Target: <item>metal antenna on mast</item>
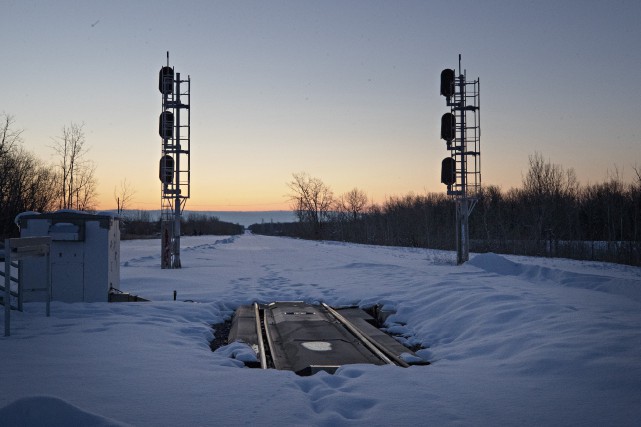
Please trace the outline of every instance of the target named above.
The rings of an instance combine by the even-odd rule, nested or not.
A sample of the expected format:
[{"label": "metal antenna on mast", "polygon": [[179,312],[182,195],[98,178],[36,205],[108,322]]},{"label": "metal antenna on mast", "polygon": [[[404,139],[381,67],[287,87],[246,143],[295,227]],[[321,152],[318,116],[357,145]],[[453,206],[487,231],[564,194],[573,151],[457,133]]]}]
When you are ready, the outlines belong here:
[{"label": "metal antenna on mast", "polygon": [[457,77],[453,69],[444,69],[441,73],[441,95],[446,96],[446,105],[450,107],[450,112],[443,115],[441,121],[441,138],[446,140],[450,156],[442,160],[441,182],[447,186],[447,194],[454,197],[456,204],[456,230],[457,264],[461,264],[469,260],[469,217],[479,198],[481,185],[480,152],[480,80],[467,81],[461,66],[461,57],[459,53],[459,72]]},{"label": "metal antenna on mast", "polygon": [[[187,200],[190,196],[190,77],[186,80],[181,80],[180,73],[174,74],[174,68],[169,66],[169,52],[167,52],[167,65],[162,67],[159,74],[159,89],[162,94],[162,110],[159,122],[159,133],[162,140],[162,154],[160,162],[159,175],[161,182],[161,268],[181,268],[180,251],[180,237],[181,215]],[[186,83],[187,89],[181,91],[181,84]],[[181,122],[181,113],[184,109],[186,113]],[[186,102],[182,101],[181,96],[186,98]],[[186,129],[186,134],[181,134]]]}]

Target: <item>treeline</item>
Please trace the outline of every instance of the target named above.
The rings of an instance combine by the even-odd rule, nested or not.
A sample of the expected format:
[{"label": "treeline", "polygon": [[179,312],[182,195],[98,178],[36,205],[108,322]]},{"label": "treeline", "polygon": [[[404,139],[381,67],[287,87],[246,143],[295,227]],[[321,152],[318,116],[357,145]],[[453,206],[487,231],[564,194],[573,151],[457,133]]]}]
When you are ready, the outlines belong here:
[{"label": "treeline", "polygon": [[61,135],[54,138],[52,147],[57,163],[48,164],[42,161],[22,146],[22,130],[15,127],[13,117],[5,113],[0,113],[0,239],[18,236],[19,232],[14,220],[19,213],[27,211],[43,212],[60,209],[92,210],[95,204],[97,182],[94,177],[95,165],[85,157],[87,151],[83,126],[72,123],[68,126],[63,126]]},{"label": "treeline", "polygon": [[[582,186],[578,182],[572,169],[568,170],[544,160],[541,154],[535,154],[530,157],[530,169],[524,178],[522,187],[505,191],[496,186],[487,186],[482,189],[470,218],[470,250],[474,252],[489,252],[608,261],[641,266],[641,170],[635,169],[635,181],[626,184],[616,173],[604,182]],[[282,224],[256,224],[249,227],[254,233],[383,245],[418,247],[455,250],[455,203],[443,193],[392,197],[382,204],[359,207],[349,202],[356,193],[364,196],[360,190],[355,189],[332,201],[331,210],[301,213],[298,223]],[[300,200],[300,194],[313,194],[308,191],[291,194],[295,209],[305,211],[305,206],[314,207]],[[302,184],[315,179],[303,175]],[[324,191],[324,199],[332,192]]]},{"label": "treeline", "polygon": [[[71,209],[87,211],[94,211],[95,205],[97,182],[94,176],[96,165],[85,156],[88,150],[85,136],[84,125],[73,123],[63,127],[59,136],[52,138],[52,147],[56,161],[52,163],[44,163],[23,147],[22,130],[16,127],[13,117],[5,113],[0,114],[0,246],[6,238],[19,236],[19,230],[13,219],[19,214],[27,211],[46,212],[61,209]],[[237,224],[231,224],[203,214],[192,213],[185,220],[181,221],[181,235],[232,235],[244,233],[244,227]],[[122,216],[121,221],[123,239],[160,236],[160,221],[152,220],[148,212],[140,211],[134,215]],[[114,193],[114,197],[118,204],[119,211],[126,209],[134,191],[124,179]]]},{"label": "treeline", "polygon": [[[181,219],[181,235],[236,235],[244,233],[244,226],[222,221],[217,217],[192,212],[187,215],[186,219]],[[154,220],[148,211],[138,211],[121,219],[121,240],[147,238],[155,238],[160,236],[161,226],[160,220]]]},{"label": "treeline", "polygon": [[238,235],[244,233],[244,226],[223,221],[221,221],[218,217],[209,215],[192,212],[188,214],[186,221],[181,221],[181,232],[185,235]]},{"label": "treeline", "polygon": [[15,217],[19,213],[27,211],[48,211],[54,206],[55,200],[51,194],[51,189],[55,188],[56,176],[55,171],[49,166],[44,164],[21,146],[21,130],[16,130],[12,128],[13,121],[12,117],[1,113],[0,121],[0,238],[17,236],[18,229],[14,222]]}]

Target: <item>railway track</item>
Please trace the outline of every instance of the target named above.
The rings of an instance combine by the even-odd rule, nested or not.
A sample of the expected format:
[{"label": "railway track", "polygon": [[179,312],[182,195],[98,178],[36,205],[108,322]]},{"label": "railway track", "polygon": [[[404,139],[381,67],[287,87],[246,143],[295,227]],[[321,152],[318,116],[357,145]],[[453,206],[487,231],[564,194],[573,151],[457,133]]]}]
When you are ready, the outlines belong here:
[{"label": "railway track", "polygon": [[227,342],[241,341],[251,346],[256,353],[258,362],[250,366],[265,369],[291,370],[300,375],[311,375],[319,371],[334,372],[342,365],[361,363],[380,365],[388,364],[405,367],[415,364],[429,364],[420,359],[416,354],[385,333],[374,326],[375,319],[364,311],[357,308],[349,308],[335,309],[325,304],[313,305],[301,302],[276,302],[264,305],[255,303],[251,306],[240,306],[235,313]]}]

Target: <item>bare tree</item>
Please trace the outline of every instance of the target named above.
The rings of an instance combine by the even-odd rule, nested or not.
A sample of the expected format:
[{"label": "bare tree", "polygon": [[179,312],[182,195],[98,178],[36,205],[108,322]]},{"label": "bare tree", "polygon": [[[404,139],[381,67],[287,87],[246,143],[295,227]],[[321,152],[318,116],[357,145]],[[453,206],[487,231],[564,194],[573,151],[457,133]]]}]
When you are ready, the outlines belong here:
[{"label": "bare tree", "polygon": [[59,208],[71,209],[88,210],[94,207],[97,194],[97,183],[94,175],[95,165],[92,161],[86,158],[87,148],[84,130],[84,124],[79,125],[73,122],[68,126],[63,126],[61,136],[54,138],[53,148],[58,156],[59,178],[58,191]]},{"label": "bare tree", "polygon": [[523,180],[523,188],[528,194],[539,197],[542,196],[549,196],[564,195],[570,192],[575,192],[578,187],[578,183],[575,172],[572,168],[566,170],[560,165],[551,163],[550,161],[545,161],[541,153],[536,152],[528,157],[530,168]]},{"label": "bare tree", "polygon": [[45,164],[31,155],[32,159],[30,171],[25,176],[23,189],[24,211],[33,211],[44,212],[53,210],[55,206],[55,199],[51,192],[51,188],[54,188],[56,183],[56,174],[53,166]]},{"label": "bare tree", "polygon": [[45,165],[31,153],[20,147],[22,130],[15,129],[13,117],[3,113],[0,118],[0,236],[4,237],[16,235],[17,229],[13,221],[18,213],[26,211],[45,211],[52,208],[55,197],[51,192],[54,182],[55,174],[52,167]]},{"label": "bare tree", "polygon": [[636,165],[632,167],[632,168],[635,173],[636,177],[636,183],[635,183],[641,190],[641,168],[638,166]]},{"label": "bare tree", "polygon": [[120,182],[119,186],[114,188],[114,198],[117,204],[118,214],[127,209],[135,193],[134,187],[125,179]]},{"label": "bare tree", "polygon": [[76,175],[75,190],[75,199],[71,202],[75,204],[75,209],[85,211],[94,209],[96,205],[97,189],[96,191],[97,182],[95,178],[95,171],[96,167],[95,163],[91,161],[86,161]]},{"label": "bare tree", "polygon": [[531,232],[530,237],[535,240],[545,239],[550,240],[557,238],[569,231],[563,224],[562,218],[573,216],[572,207],[573,203],[578,195],[579,187],[575,172],[572,168],[566,170],[560,165],[546,161],[541,153],[536,152],[528,157],[530,167],[526,175],[523,179],[523,194],[530,209],[531,217],[528,222]]},{"label": "bare tree", "polygon": [[364,212],[368,202],[367,194],[363,191],[355,187],[348,192],[340,196],[337,202],[337,207],[340,211],[348,213],[350,215],[350,219],[355,220]]},{"label": "bare tree", "polygon": [[329,217],[333,201],[333,191],[319,179],[311,177],[305,172],[293,173],[293,180],[287,184],[291,191],[289,195],[290,199],[293,203],[292,208],[296,214],[300,222],[309,226],[315,238],[320,238],[323,224]]},{"label": "bare tree", "polygon": [[7,153],[17,146],[22,140],[21,135],[23,131],[22,129],[14,129],[14,117],[3,112],[0,116],[0,155],[3,155]]}]

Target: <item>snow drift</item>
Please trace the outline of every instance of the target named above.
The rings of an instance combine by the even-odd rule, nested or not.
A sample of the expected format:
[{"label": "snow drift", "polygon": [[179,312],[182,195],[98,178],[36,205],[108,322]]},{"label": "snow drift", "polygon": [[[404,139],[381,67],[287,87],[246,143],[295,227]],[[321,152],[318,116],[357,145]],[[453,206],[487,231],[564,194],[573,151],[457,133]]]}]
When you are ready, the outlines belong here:
[{"label": "snow drift", "polygon": [[[0,339],[3,373],[0,400],[0,424],[6,424],[25,411],[35,414],[25,425],[39,425],[43,418],[62,424],[73,424],[77,417],[97,417],[88,424],[109,425],[120,423],[142,426],[175,425],[390,425],[431,424],[496,425],[636,425],[641,414],[641,269],[613,264],[480,254],[462,266],[455,266],[453,253],[419,249],[380,247],[246,235],[231,238],[183,237],[182,270],[161,270],[158,241],[127,241],[121,245],[121,289],[152,300],[148,303],[53,303],[50,319],[38,303],[28,304],[24,313],[12,313],[12,337]],[[302,378],[290,372],[245,369],[241,360],[250,356],[244,348],[230,346],[211,353],[209,343],[216,333],[210,326],[228,319],[238,305],[278,300],[301,300],[311,303],[325,302],[333,306],[381,304],[393,313],[384,326],[408,344],[424,347],[418,353],[433,364],[404,369],[388,366],[351,365],[340,368],[333,376],[324,373]],[[49,412],[38,412],[37,407],[53,407]],[[176,289],[179,301],[172,301]]]}]

